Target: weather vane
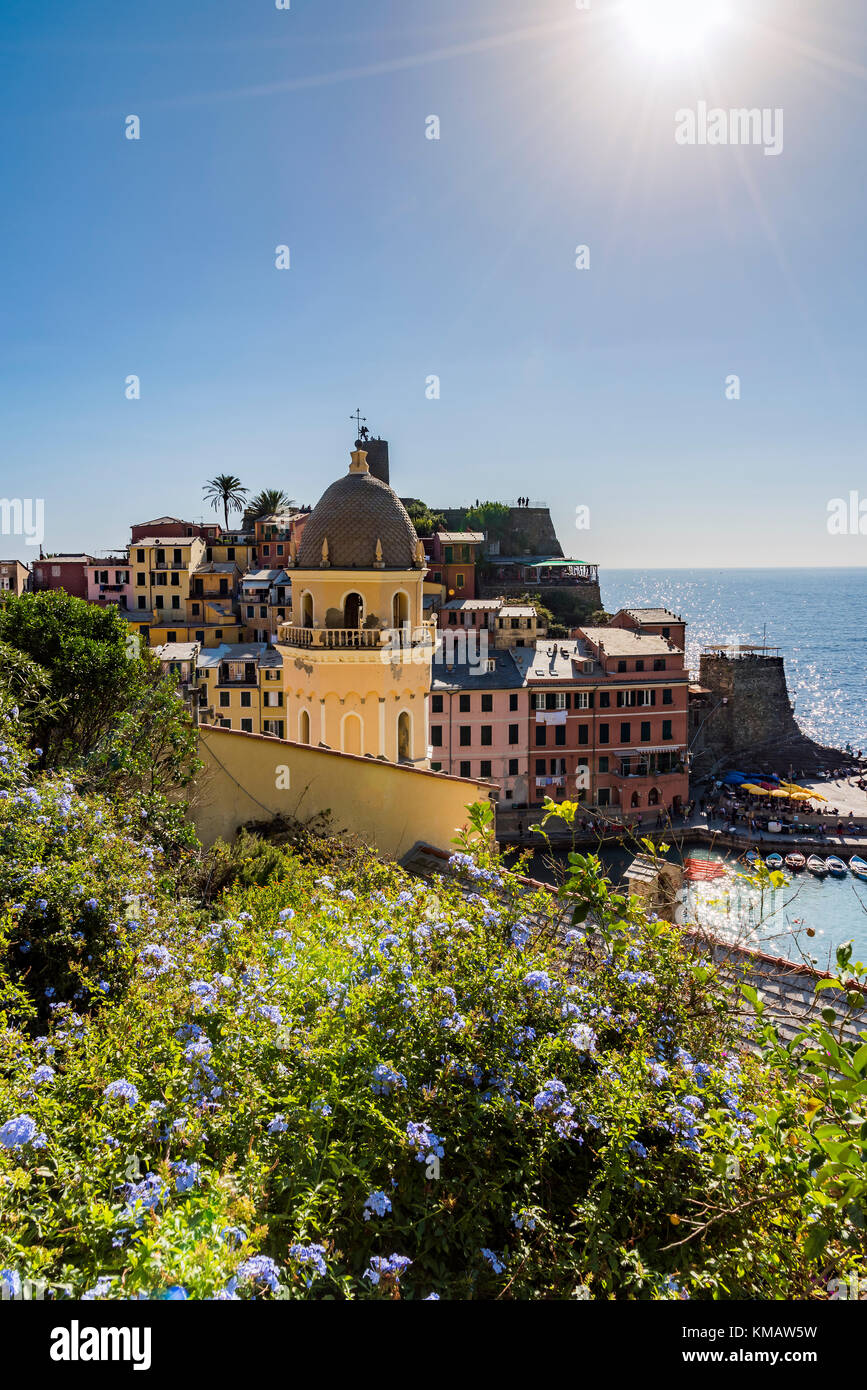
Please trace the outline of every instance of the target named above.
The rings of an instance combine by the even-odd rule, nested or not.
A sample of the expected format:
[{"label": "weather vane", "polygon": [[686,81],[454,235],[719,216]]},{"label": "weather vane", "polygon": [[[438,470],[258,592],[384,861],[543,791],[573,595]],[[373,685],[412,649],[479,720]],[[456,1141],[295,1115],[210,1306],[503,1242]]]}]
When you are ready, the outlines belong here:
[{"label": "weather vane", "polygon": [[357,408],[356,413],[349,418],[356,422],[357,432],[357,439],[362,440],[367,439],[369,432],[366,425],[366,417],[362,417],[360,413],[360,408]]}]

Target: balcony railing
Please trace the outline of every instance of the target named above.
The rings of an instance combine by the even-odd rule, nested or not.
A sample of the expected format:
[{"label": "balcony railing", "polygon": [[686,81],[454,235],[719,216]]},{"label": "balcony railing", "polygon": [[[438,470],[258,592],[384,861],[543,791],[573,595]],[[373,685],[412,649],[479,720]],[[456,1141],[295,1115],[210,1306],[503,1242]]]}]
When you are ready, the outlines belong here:
[{"label": "balcony railing", "polygon": [[278,639],[282,644],[309,649],[340,650],[378,650],[385,646],[407,648],[433,645],[435,628],[435,623],[425,623],[416,627],[390,628],[318,628],[302,627],[283,624],[279,629]]}]

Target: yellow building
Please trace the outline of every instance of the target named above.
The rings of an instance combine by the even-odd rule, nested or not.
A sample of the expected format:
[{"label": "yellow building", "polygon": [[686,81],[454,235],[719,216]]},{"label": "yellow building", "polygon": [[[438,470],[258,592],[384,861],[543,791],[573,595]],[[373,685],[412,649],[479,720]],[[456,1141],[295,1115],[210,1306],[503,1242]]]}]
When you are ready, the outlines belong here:
[{"label": "yellow building", "polygon": [[287,738],[301,743],[428,767],[428,705],[435,624],[425,619],[423,607],[424,551],[405,508],[391,488],[370,473],[365,451],[355,450],[348,474],[330,486],[306,520],[299,545],[292,541],[287,569],[291,580],[293,621],[279,627],[277,649],[282,654]]},{"label": "yellow building", "polygon": [[284,696],[281,677],[282,658],[277,651],[263,643],[226,644],[198,652],[196,665],[199,693],[199,722],[238,731],[259,734],[270,734],[280,738],[285,736]]},{"label": "yellow building", "polygon": [[179,634],[171,640],[187,640],[185,633],[193,573],[203,561],[206,543],[199,537],[144,538],[131,544],[129,554],[132,594],[132,610],[128,619],[133,626],[146,621],[142,615],[153,614],[153,624],[150,641],[154,646],[168,640],[164,634],[171,628]]},{"label": "yellow building", "polygon": [[132,543],[129,550],[133,606],[126,616],[131,628],[155,647],[170,643],[198,642],[200,646],[218,646],[239,641],[241,636],[240,618],[236,610],[239,569],[237,560],[208,561],[206,543],[199,537],[160,537],[142,539]]},{"label": "yellow building", "polygon": [[206,562],[235,564],[241,573],[246,572],[255,560],[255,540],[252,533],[240,532],[223,532],[218,538],[208,541],[204,557]]},{"label": "yellow building", "polygon": [[263,641],[272,643],[277,640],[277,633],[281,625],[291,622],[291,582],[285,568],[250,570],[239,582],[239,607],[243,632],[241,640],[251,642]]}]

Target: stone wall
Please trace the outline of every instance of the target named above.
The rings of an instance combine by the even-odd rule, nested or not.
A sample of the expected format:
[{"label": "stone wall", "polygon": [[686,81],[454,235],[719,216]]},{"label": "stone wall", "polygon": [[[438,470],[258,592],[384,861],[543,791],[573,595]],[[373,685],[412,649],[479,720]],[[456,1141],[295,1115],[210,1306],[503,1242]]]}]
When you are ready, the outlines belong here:
[{"label": "stone wall", "polygon": [[770,767],[779,772],[788,772],[789,764],[815,770],[834,763],[839,755],[816,744],[803,733],[797,724],[788,690],[783,658],[752,655],[729,657],[704,653],[700,660],[700,684],[711,693],[700,742],[706,759],[728,760],[733,766],[752,757],[764,767]]},{"label": "stone wall", "polygon": [[[554,557],[563,557],[563,551],[556,534],[549,508],[523,508],[511,507],[509,519],[502,533],[499,550],[501,555],[534,555]],[[430,511],[443,513],[447,530],[456,530],[462,527],[465,509],[443,508],[433,505]]]},{"label": "stone wall", "polygon": [[542,602],[552,613],[557,621],[568,627],[588,622],[590,616],[603,608],[599,585],[592,583],[578,585],[570,584],[555,584],[535,585],[530,581],[523,581],[517,584],[509,584],[499,580],[488,583],[481,577],[477,584],[477,593],[479,598],[491,598],[501,596],[519,596],[525,593],[538,593]]}]

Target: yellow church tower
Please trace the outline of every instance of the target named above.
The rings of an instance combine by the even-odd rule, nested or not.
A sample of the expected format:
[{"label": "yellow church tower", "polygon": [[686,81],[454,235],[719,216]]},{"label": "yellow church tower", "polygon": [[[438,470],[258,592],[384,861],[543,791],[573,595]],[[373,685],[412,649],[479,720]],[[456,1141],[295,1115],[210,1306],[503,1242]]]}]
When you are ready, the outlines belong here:
[{"label": "yellow church tower", "polygon": [[329,486],[304,524],[299,544],[292,543],[287,571],[291,577],[293,622],[279,627],[277,647],[282,655],[287,738],[292,741],[428,767],[428,703],[436,625],[423,614],[424,550],[406,510],[390,486],[370,473],[365,450],[355,449],[348,474]]}]

